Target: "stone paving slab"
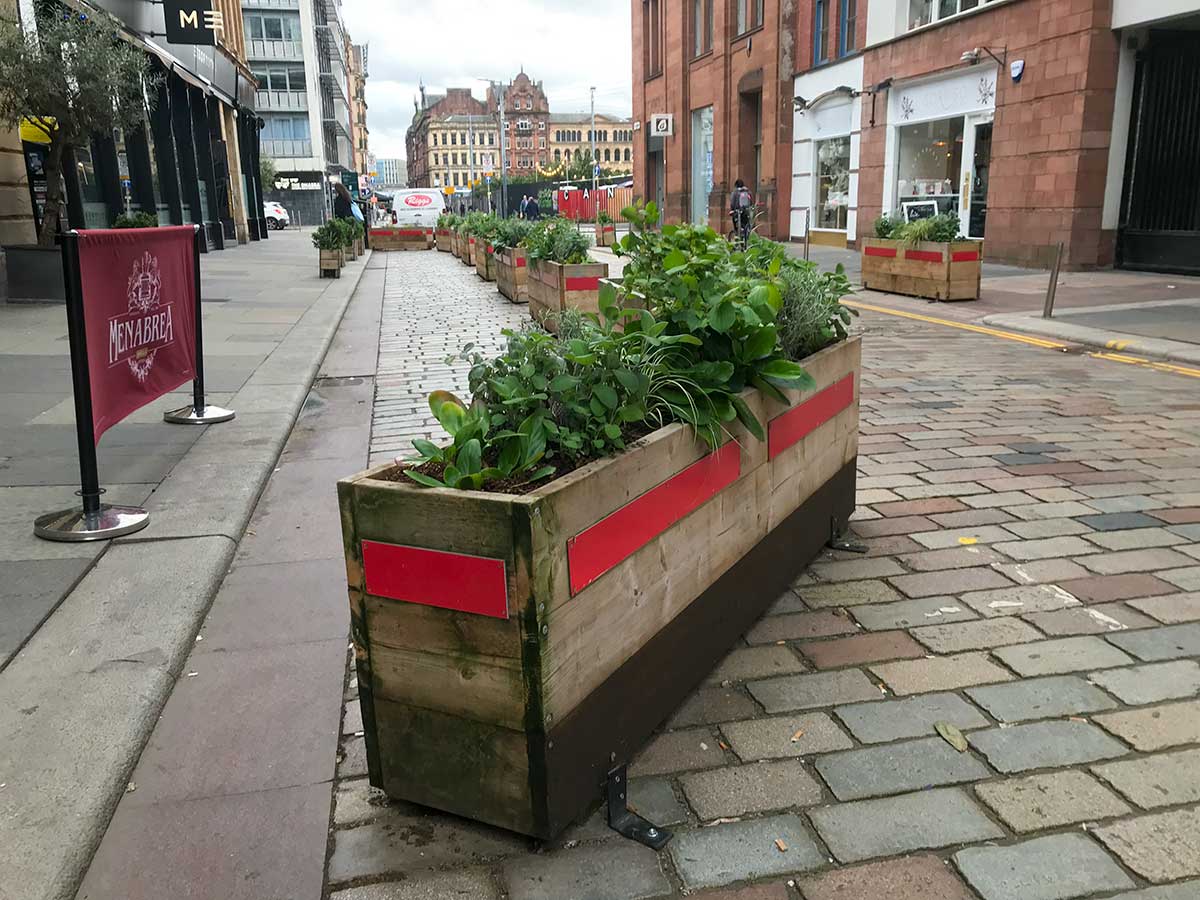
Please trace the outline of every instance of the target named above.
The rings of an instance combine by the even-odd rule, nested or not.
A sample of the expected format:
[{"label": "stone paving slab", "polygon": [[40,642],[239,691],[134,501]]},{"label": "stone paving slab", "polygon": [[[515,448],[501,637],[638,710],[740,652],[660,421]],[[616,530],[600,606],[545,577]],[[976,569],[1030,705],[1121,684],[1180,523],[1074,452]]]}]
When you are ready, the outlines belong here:
[{"label": "stone paving slab", "polygon": [[974,900],[969,890],[948,865],[933,855],[921,855],[855,866],[801,879],[798,885],[806,900],[927,900]]},{"label": "stone paving slab", "polygon": [[1200,876],[1200,808],[1194,807],[1122,820],[1096,829],[1095,835],[1132,870],[1152,882],[1164,882]]},{"label": "stone paving slab", "polygon": [[1048,721],[973,732],[968,737],[970,744],[985,756],[990,764],[1000,772],[1013,773],[1036,769],[1074,765],[1121,756],[1127,752],[1123,745],[1090,723],[1071,720],[1067,721]]},{"label": "stone paving slab", "polygon": [[1131,705],[1140,705],[1193,696],[1200,692],[1200,664],[1190,660],[1179,660],[1171,662],[1130,667],[1091,673],[1088,677],[1091,682],[1098,685],[1124,702]]},{"label": "stone paving slab", "polygon": [[1087,821],[1094,821],[1128,814],[1131,808],[1115,794],[1086,773],[1068,770],[976,785],[975,794],[1012,830],[1019,833],[1034,832]]},{"label": "stone paving slab", "polygon": [[830,706],[850,702],[878,699],[882,696],[879,688],[860,671],[852,669],[792,676],[762,681],[750,682],[748,686],[749,691],[768,713],[774,713]]},{"label": "stone paving slab", "polygon": [[991,774],[985,765],[968,753],[960,753],[939,736],[920,740],[882,744],[878,746],[826,755],[816,761],[815,768],[839,800],[853,800],[876,796],[905,793],[926,788],[980,780]]},{"label": "stone paving slab", "polygon": [[1150,809],[1200,801],[1200,749],[1170,752],[1092,767],[1092,771],[1111,785],[1130,801],[1145,809]]},{"label": "stone paving slab", "polygon": [[865,743],[879,743],[933,734],[936,722],[947,722],[963,730],[988,726],[989,722],[977,709],[956,694],[950,693],[934,693],[914,696],[906,699],[882,702],[855,704],[835,708],[835,713],[857,739]]},{"label": "stone paving slab", "polygon": [[1094,717],[1094,721],[1118,737],[1124,740],[1140,751],[1154,751],[1185,744],[1200,743],[1200,701],[1190,701],[1185,703],[1167,704],[1151,708],[1108,713]]},{"label": "stone paving slab", "polygon": [[1036,676],[1072,672],[1096,668],[1121,666],[1134,662],[1131,658],[1100,638],[1092,636],[1077,636],[1002,647],[994,650],[993,654],[1011,669],[1023,676]]},{"label": "stone paving slab", "polygon": [[503,872],[510,900],[559,900],[566,897],[587,897],[591,900],[645,900],[670,894],[672,887],[661,871],[657,853],[630,840],[614,844],[511,859],[504,864]]},{"label": "stone paving slab", "polygon": [[441,873],[417,874],[399,882],[377,883],[335,892],[330,896],[330,900],[465,900],[500,900],[501,895],[494,879],[484,869],[464,869],[458,871]]},{"label": "stone paving slab", "polygon": [[796,759],[776,762],[762,762],[683,775],[679,780],[688,802],[702,821],[743,816],[748,813],[760,813],[791,807],[806,807],[820,802],[823,796],[822,788]]},{"label": "stone paving slab", "polygon": [[746,762],[772,758],[799,757],[849,748],[854,744],[825,713],[811,713],[727,723],[720,728],[739,757]]},{"label": "stone paving slab", "polygon": [[719,886],[733,882],[819,868],[826,863],[826,859],[806,830],[801,818],[792,814],[718,825],[708,828],[677,833],[667,849],[685,888]]},{"label": "stone paving slab", "polygon": [[1013,683],[973,688],[966,690],[968,696],[1001,723],[1011,723],[1039,719],[1082,715],[1116,708],[1117,704],[1101,690],[1077,676],[1053,676],[1036,679],[1023,679]]},{"label": "stone paving slab", "polygon": [[973,685],[1012,680],[1013,675],[992,662],[983,653],[965,653],[950,656],[901,661],[870,666],[872,672],[884,681],[890,690],[898,696],[935,691],[953,690]]},{"label": "stone paving slab", "polygon": [[1109,635],[1107,639],[1121,649],[1142,660],[1149,661],[1164,660],[1200,656],[1200,623],[1192,623],[1142,631]]},{"label": "stone paving slab", "polygon": [[954,861],[966,879],[985,900],[1067,900],[1098,892],[1135,887],[1134,883],[1100,847],[1083,835],[1065,834],[1039,838],[1010,846],[969,848],[955,854]]}]

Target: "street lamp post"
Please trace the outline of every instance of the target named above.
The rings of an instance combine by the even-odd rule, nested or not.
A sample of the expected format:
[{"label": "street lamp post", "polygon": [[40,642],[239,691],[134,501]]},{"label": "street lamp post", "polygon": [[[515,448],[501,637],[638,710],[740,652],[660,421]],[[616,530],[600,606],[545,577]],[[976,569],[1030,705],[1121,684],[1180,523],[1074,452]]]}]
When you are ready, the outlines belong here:
[{"label": "street lamp post", "polygon": [[598,158],[596,150],[595,106],[594,102],[595,88],[593,85],[590,89],[591,99],[591,130],[590,134],[591,142],[591,152],[593,179],[593,202],[595,202],[595,193],[597,189],[598,171]]},{"label": "street lamp post", "polygon": [[497,89],[498,101],[501,184],[500,213],[502,218],[507,216],[507,197],[508,177],[506,161],[506,136],[505,104],[504,100],[505,92],[505,82],[476,76],[477,80],[486,82]]}]

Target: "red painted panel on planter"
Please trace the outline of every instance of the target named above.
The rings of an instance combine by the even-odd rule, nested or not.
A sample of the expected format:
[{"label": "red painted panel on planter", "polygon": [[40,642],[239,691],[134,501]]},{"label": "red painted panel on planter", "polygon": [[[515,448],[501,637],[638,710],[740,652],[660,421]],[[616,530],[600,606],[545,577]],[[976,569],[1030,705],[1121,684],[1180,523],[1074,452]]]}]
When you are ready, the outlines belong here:
[{"label": "red painted panel on planter", "polygon": [[870,246],[864,247],[864,253],[869,256],[892,258],[896,257],[897,253],[896,248]]},{"label": "red painted panel on planter", "polygon": [[635,499],[569,540],[567,546],[571,593],[574,595],[738,479],[740,472],[740,447],[731,441]]},{"label": "red painted panel on planter", "polygon": [[523,256],[517,258],[515,264],[517,268],[526,267],[527,263],[525,258]]},{"label": "red painted panel on planter", "polygon": [[489,254],[494,254],[494,249],[493,245],[489,244],[487,245],[486,246],[486,252]]},{"label": "red painted panel on planter", "polygon": [[569,277],[565,279],[565,290],[570,291],[578,291],[599,290],[599,277],[581,277]]},{"label": "red painted panel on planter", "polygon": [[904,255],[906,259],[929,262],[943,262],[944,258],[940,252],[934,251],[906,250]]},{"label": "red painted panel on planter", "polygon": [[383,229],[373,228],[370,232],[371,235],[389,236],[395,233],[390,229]]},{"label": "red painted panel on planter", "polygon": [[768,428],[768,457],[772,459],[795,444],[821,425],[830,420],[853,403],[855,376],[851,373],[832,385],[819,392],[810,398],[770,421]]},{"label": "red painted panel on planter", "polygon": [[375,596],[499,618],[508,618],[505,564],[502,560],[364,540],[362,544],[363,566],[367,593]]},{"label": "red painted panel on planter", "polygon": [[424,237],[427,233],[421,229],[402,229],[392,232],[401,237]]},{"label": "red painted panel on planter", "polygon": [[951,258],[953,262],[974,261],[978,260],[980,257],[979,252],[974,250],[970,251],[954,251]]}]

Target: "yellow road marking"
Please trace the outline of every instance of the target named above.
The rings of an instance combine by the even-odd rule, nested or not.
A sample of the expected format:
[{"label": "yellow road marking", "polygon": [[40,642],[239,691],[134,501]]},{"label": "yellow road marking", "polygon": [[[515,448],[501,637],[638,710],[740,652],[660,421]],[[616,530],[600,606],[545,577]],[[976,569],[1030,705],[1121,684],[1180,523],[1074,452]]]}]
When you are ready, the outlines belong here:
[{"label": "yellow road marking", "polygon": [[[843,305],[859,309],[945,326],[1023,343],[1048,349],[1067,350],[1067,345],[1061,343],[1012,332],[880,306],[854,301],[842,300]],[[1093,358],[1134,365],[1200,379],[1200,369],[1121,353],[1094,351],[1087,354]],[[1114,340],[1107,343],[1109,350],[1121,350],[1128,345],[1128,341]]]},{"label": "yellow road marking", "polygon": [[886,307],[877,306],[856,301],[843,301],[843,305],[855,308],[936,324],[1024,343],[1050,349],[1066,350],[1066,345],[1058,342],[1002,330],[961,322],[918,314]]}]

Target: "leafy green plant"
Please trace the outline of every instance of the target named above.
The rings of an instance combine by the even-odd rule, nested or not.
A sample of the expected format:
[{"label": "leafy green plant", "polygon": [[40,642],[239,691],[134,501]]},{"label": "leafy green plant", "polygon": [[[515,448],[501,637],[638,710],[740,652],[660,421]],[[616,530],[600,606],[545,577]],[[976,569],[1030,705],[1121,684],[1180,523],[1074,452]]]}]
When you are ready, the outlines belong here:
[{"label": "leafy green plant", "polygon": [[526,237],[533,229],[534,223],[527,220],[514,218],[498,219],[492,239],[494,250],[498,252],[504,249],[520,246]]},{"label": "leafy green plant", "polygon": [[587,262],[590,243],[587,237],[580,233],[573,223],[563,218],[553,218],[537,222],[534,228],[524,239],[528,258],[533,261],[545,261],[563,264],[579,264]]},{"label": "leafy green plant", "polygon": [[444,213],[438,216],[437,225],[437,229],[453,229],[463,218],[453,213]]},{"label": "leafy green plant", "polygon": [[[427,440],[414,440],[414,447],[421,454],[420,463],[437,463],[441,468],[441,479],[421,472],[412,467],[404,469],[405,476],[426,487],[444,487],[464,489],[479,489],[486,481],[515,478],[524,482],[540,480],[556,471],[552,465],[534,469],[545,452],[545,443],[533,439],[531,427],[526,433],[489,434],[493,424],[485,406],[475,403],[469,408],[450,391],[434,391],[429,398],[429,406],[435,417],[452,438],[451,444],[440,447]],[[496,445],[502,446],[492,465],[485,465],[485,447],[491,449]]]},{"label": "leafy green plant", "polygon": [[548,216],[551,214],[554,208],[554,191],[548,188],[544,188],[538,191],[538,203],[541,214]]},{"label": "leafy green plant", "polygon": [[343,241],[343,233],[341,227],[336,224],[339,220],[331,219],[315,229],[311,238],[313,244],[317,249],[327,251],[334,251],[342,249],[345,245]]},{"label": "leafy green plant", "polygon": [[960,233],[960,221],[957,213],[951,212],[905,222],[904,218],[882,215],[874,223],[875,236],[879,238],[898,240],[912,244],[920,242],[934,242],[943,243],[966,239]]},{"label": "leafy green plant", "polygon": [[876,219],[873,226],[876,237],[882,239],[891,239],[896,230],[904,224],[903,218],[898,217],[894,217],[887,214],[883,214]]},{"label": "leafy green plant", "polygon": [[346,248],[351,247],[355,240],[356,230],[355,226],[356,220],[345,218],[337,218],[335,217],[326,224],[333,224],[333,230],[336,234],[340,242],[337,248]]},{"label": "leafy green plant", "polygon": [[596,215],[596,223],[602,225],[609,225],[613,223],[613,220],[610,214],[604,210],[599,210]]},{"label": "leafy green plant", "polygon": [[139,211],[129,214],[121,214],[117,216],[113,224],[113,228],[123,229],[128,228],[146,228],[157,227],[159,223],[157,217],[143,211]]},{"label": "leafy green plant", "polygon": [[776,323],[780,345],[785,355],[793,359],[801,359],[847,337],[851,317],[858,315],[857,311],[842,305],[840,299],[851,292],[851,285],[840,263],[833,272],[821,272],[815,263],[790,259],[781,269],[780,274],[783,302]]}]

